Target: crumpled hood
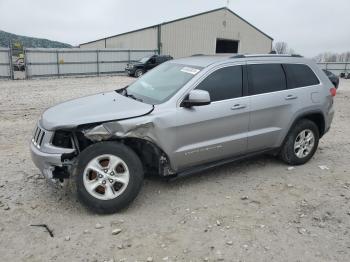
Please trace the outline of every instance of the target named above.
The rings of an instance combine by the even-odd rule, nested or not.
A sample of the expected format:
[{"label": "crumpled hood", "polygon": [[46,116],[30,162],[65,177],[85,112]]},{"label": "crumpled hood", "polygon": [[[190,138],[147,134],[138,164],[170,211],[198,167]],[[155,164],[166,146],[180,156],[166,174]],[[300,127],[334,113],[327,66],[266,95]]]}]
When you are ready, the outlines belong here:
[{"label": "crumpled hood", "polygon": [[84,124],[104,122],[124,119],[141,116],[149,113],[153,110],[153,106],[135,100],[121,95],[113,91],[114,92],[102,93],[67,101],[47,109],[43,114],[40,123],[43,128],[47,130],[68,129]]}]

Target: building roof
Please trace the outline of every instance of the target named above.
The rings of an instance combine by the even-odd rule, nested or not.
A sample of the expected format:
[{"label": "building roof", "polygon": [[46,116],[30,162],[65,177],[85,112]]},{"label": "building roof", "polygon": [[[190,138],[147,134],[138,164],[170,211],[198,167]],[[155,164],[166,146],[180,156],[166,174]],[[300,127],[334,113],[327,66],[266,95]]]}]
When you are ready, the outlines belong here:
[{"label": "building roof", "polygon": [[177,19],[162,23],[151,26],[146,27],[135,30],[130,31],[122,33],[115,35],[110,36],[92,41],[86,42],[79,45],[82,45],[92,43],[103,40],[119,36],[144,30],[147,29],[155,28],[162,25],[168,24],[179,21],[183,20],[202,15],[206,14],[211,13],[222,10],[226,10],[240,19],[270,39],[273,40],[273,38],[256,27],[240,16],[228,8],[226,7],[223,7],[219,8],[200,13],[185,17]]}]

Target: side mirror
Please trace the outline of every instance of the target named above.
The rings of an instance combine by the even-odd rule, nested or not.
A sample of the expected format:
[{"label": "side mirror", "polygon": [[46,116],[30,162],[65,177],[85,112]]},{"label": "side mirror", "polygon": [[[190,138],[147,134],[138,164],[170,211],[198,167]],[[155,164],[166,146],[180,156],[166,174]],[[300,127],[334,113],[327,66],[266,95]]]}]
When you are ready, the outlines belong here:
[{"label": "side mirror", "polygon": [[207,105],[211,103],[209,92],[203,90],[199,90],[192,90],[184,100],[181,104],[182,107],[189,107],[187,108],[194,106],[202,106]]}]

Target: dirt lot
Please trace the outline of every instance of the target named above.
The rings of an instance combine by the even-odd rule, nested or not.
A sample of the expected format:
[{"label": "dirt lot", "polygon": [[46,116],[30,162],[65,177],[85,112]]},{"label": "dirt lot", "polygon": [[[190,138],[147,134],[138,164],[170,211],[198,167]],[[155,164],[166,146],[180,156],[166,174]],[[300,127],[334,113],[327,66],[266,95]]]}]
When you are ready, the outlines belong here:
[{"label": "dirt lot", "polygon": [[[273,158],[265,156],[225,166],[194,176],[169,183],[154,178],[145,180],[143,189],[134,203],[126,210],[118,214],[102,216],[89,212],[76,201],[75,192],[54,188],[42,178],[30,159],[28,144],[35,124],[44,109],[59,102],[88,94],[115,89],[130,82],[131,78],[117,76],[98,78],[78,78],[39,80],[0,81],[0,122],[0,255],[1,261],[212,261],[220,260],[235,261],[350,261],[350,179],[349,175],[350,161],[350,80],[342,82],[336,98],[336,116],[331,130],[322,140],[315,157],[307,164],[288,171],[288,166]],[[44,228],[31,227],[30,224],[47,224],[54,234],[53,239]],[[123,232],[112,236],[112,229],[120,228]],[[325,166],[329,168],[324,170],[318,166]]]}]

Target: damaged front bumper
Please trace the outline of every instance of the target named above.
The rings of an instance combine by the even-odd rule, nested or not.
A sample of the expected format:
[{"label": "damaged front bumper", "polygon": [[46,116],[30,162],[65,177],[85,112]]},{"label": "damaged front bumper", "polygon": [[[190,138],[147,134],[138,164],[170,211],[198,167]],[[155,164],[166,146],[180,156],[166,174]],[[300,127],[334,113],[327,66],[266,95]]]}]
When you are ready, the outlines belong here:
[{"label": "damaged front bumper", "polygon": [[68,177],[72,167],[72,162],[67,159],[65,161],[65,156],[70,156],[75,153],[75,149],[65,148],[56,147],[51,144],[51,140],[54,134],[54,132],[44,130],[44,129],[38,126],[35,131],[32,139],[30,145],[31,158],[35,165],[47,179],[62,179]]}]

